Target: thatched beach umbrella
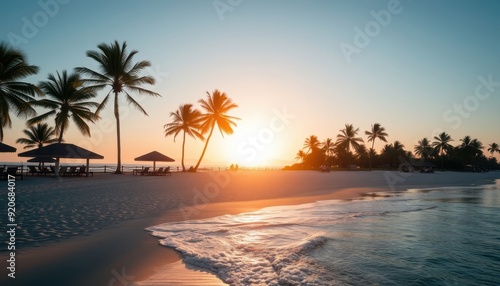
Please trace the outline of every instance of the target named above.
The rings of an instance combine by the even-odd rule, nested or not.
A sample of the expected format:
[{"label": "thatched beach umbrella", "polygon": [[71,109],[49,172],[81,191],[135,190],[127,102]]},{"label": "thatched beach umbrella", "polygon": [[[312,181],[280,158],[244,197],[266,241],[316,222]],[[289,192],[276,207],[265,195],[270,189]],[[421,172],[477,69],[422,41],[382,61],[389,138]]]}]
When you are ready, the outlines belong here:
[{"label": "thatched beach umbrella", "polygon": [[161,162],[174,162],[175,160],[163,154],[156,151],[152,151],[152,152],[146,154],[138,157],[133,160],[138,161],[153,161],[153,172],[155,169],[156,161]]},{"label": "thatched beach umbrella", "polygon": [[0,143],[0,152],[16,152],[17,149],[16,148],[9,145],[5,144],[1,142]]},{"label": "thatched beach umbrella", "polygon": [[58,176],[59,162],[59,158],[75,158],[86,159],[87,175],[88,177],[89,173],[89,159],[103,159],[103,156],[72,144],[64,143],[55,143],[50,145],[28,151],[18,154],[18,156],[23,157],[43,157],[56,158],[56,164],[55,168],[56,172],[56,176]]}]

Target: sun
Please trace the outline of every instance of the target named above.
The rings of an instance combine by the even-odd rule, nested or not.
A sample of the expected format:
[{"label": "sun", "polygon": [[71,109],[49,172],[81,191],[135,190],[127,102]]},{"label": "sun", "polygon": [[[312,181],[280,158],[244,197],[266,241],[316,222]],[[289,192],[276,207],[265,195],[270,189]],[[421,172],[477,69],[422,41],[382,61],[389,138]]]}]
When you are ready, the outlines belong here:
[{"label": "sun", "polygon": [[277,150],[276,141],[270,129],[265,127],[259,118],[254,117],[240,122],[239,121],[234,133],[223,140],[220,145],[220,150],[228,164],[238,164],[239,166],[250,167],[264,167],[269,166],[274,158],[276,158]]}]

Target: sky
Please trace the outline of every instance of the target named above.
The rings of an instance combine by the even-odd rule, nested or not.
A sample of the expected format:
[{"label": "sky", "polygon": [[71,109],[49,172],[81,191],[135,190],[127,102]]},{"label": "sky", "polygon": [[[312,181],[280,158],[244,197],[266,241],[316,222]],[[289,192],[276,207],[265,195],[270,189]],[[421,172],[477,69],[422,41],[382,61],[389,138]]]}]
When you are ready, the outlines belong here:
[{"label": "sky", "polygon": [[[97,44],[126,41],[129,49],[139,51],[134,60],[149,60],[152,66],[145,72],[156,78],[156,84],[147,88],[162,94],[161,98],[133,95],[150,115],[146,116],[121,101],[122,162],[134,164],[134,158],[154,150],[161,152],[175,159],[180,165],[182,137],[164,137],[164,125],[172,121],[169,115],[182,104],[191,103],[199,108],[198,100],[206,98],[206,93],[218,89],[226,93],[239,107],[229,113],[240,118],[234,134],[229,136],[214,133],[202,165],[213,166],[237,163],[241,166],[281,166],[292,164],[306,137],[316,135],[322,141],[328,138],[334,139],[345,124],[353,124],[365,140],[364,132],[377,122],[387,129],[389,142],[400,141],[410,151],[424,136],[430,139],[442,131],[448,132],[457,144],[466,134],[478,139],[486,146],[494,142],[500,143],[500,16],[500,1],[436,1],[386,0],[374,1],[220,0],[176,1],[156,0],[92,1],[70,0],[10,1],[0,3],[0,40],[20,49],[27,55],[29,63],[40,67],[39,73],[25,80],[34,83],[46,80],[49,74],[84,66],[96,70],[97,64],[84,54],[89,50],[97,50]],[[92,126],[92,138],[84,137],[71,123],[65,140],[105,156],[101,163],[116,163],[116,133],[111,104],[101,114],[102,119]],[[12,129],[5,129],[4,143],[16,146],[19,153],[24,146],[15,144],[16,139],[22,137],[26,118],[14,119]],[[203,142],[188,137],[186,144],[186,166],[194,165],[201,154]],[[23,162],[27,159],[3,152],[1,161]],[[96,101],[100,102],[108,90],[99,91]],[[375,148],[378,152],[385,143],[376,141]]]}]

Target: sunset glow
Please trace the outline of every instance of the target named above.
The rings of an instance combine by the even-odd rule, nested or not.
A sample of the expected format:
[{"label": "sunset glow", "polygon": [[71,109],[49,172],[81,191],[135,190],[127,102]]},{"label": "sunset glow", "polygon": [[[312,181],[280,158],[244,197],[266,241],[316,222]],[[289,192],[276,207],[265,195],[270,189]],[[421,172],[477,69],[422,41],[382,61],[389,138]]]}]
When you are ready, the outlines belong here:
[{"label": "sunset glow", "polygon": [[55,0],[9,1],[0,2],[0,204],[3,222],[0,285],[26,286],[153,285],[270,285],[498,285],[500,264],[500,131],[500,0],[426,0]]},{"label": "sunset glow", "polygon": [[[23,17],[29,20],[40,7],[20,6],[11,2],[3,6],[11,12],[3,18],[2,37],[25,51],[30,63],[40,66],[40,73],[27,79],[34,83],[45,80],[48,73],[84,66],[95,68],[95,63],[84,55],[86,51],[96,49],[97,44],[126,41],[130,49],[138,51],[137,60],[149,60],[152,66],[145,71],[156,79],[156,84],[150,88],[162,95],[159,99],[136,94],[132,95],[150,116],[145,116],[122,99],[120,103],[123,144],[123,163],[134,163],[134,157],[156,149],[180,161],[182,140],[164,136],[164,125],[170,121],[169,114],[182,104],[191,103],[199,109],[198,101],[215,89],[223,90],[239,106],[230,113],[240,119],[233,135],[222,137],[216,131],[202,164],[210,166],[237,164],[244,166],[282,166],[295,163],[296,151],[301,149],[305,138],[313,134],[321,140],[335,137],[346,123],[352,124],[363,132],[377,121],[387,129],[389,142],[400,140],[408,151],[423,137],[431,138],[440,131],[446,131],[457,141],[467,135],[477,138],[485,145],[500,141],[497,133],[490,130],[489,124],[500,120],[497,110],[500,105],[497,83],[500,79],[499,56],[500,43],[489,28],[498,26],[498,19],[487,12],[498,4],[491,2],[486,5],[462,4],[452,16],[466,21],[442,21],[447,18],[435,11],[448,11],[448,3],[435,4],[406,1],[364,3],[347,1],[310,3],[299,1],[292,5],[285,1],[259,2],[244,2],[224,12],[215,9],[211,2],[193,5],[180,1],[150,1],[147,6],[130,0],[120,14],[134,14],[134,21],[88,22],[82,15],[93,12],[95,19],[105,19],[115,8],[111,3],[99,3],[99,9],[94,10],[93,5],[72,1],[58,6],[59,12],[31,37],[23,36]],[[92,125],[92,138],[85,137],[71,124],[65,137],[67,142],[81,144],[105,157],[101,162],[112,163],[116,161],[116,137],[113,110],[108,108],[101,113],[101,120]],[[188,138],[186,144],[186,164],[195,165],[205,144],[201,141]],[[21,136],[26,120],[14,118],[13,129],[6,129],[4,142],[22,149],[15,141]],[[347,56],[345,47],[364,40],[363,45]],[[2,154],[3,161],[22,162],[15,154]],[[391,13],[390,23],[377,24],[378,15],[385,15]],[[375,27],[368,37],[364,30],[366,25]],[[379,152],[385,144],[376,141],[375,149]],[[106,93],[99,91],[96,101],[100,102]],[[428,14],[427,21],[420,23],[422,13]],[[489,92],[490,96],[476,95],[476,91]],[[15,35],[24,37],[27,41],[20,41]],[[482,16],[476,20],[471,13]],[[444,9],[435,9],[434,4]]]}]

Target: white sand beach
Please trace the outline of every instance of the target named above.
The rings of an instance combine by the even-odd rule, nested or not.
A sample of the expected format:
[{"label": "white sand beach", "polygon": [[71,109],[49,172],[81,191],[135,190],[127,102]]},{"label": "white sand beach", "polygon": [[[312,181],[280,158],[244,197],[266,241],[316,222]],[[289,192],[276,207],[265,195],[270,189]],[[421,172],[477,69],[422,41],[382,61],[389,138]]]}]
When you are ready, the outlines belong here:
[{"label": "white sand beach", "polygon": [[[158,239],[150,235],[145,228],[167,222],[206,218],[257,210],[263,207],[298,204],[330,199],[350,199],[366,193],[404,191],[408,189],[447,186],[463,186],[489,184],[500,178],[500,172],[476,173],[438,172],[430,174],[375,171],[367,172],[363,171],[322,173],[310,171],[241,171],[237,172],[176,173],[169,177],[159,177],[101,174],[88,178],[25,177],[24,181],[17,181],[17,217],[18,221],[16,258],[16,279],[7,278],[6,267],[1,267],[0,285],[129,285],[190,285],[224,285],[217,277],[198,269],[188,269],[180,262],[181,256],[173,250],[158,244]],[[5,262],[9,254],[2,249],[0,260]]]}]

